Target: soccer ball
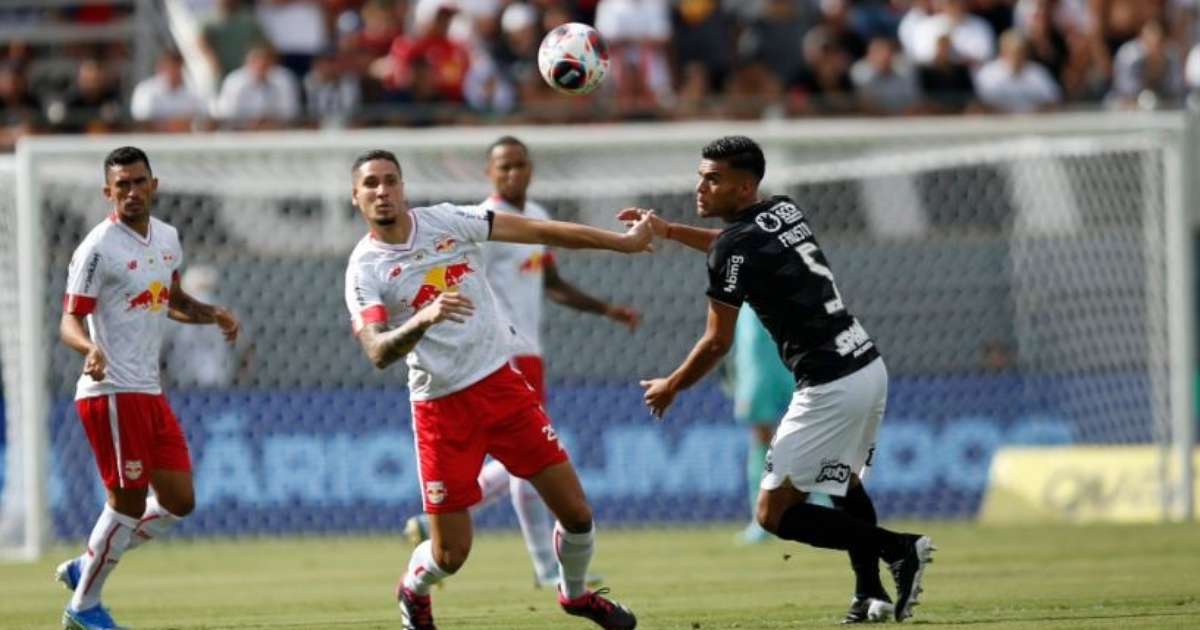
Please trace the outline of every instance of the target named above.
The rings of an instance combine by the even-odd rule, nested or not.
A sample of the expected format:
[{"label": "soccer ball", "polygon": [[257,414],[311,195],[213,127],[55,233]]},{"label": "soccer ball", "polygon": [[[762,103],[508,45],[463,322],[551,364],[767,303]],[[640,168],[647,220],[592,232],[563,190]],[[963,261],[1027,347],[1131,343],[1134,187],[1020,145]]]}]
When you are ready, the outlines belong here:
[{"label": "soccer ball", "polygon": [[585,95],[596,89],[602,82],[607,73],[609,65],[609,56],[606,44],[595,29],[583,23],[568,23],[557,27],[549,32],[541,42],[538,53],[538,64],[541,75],[552,88],[561,93],[572,95]]}]

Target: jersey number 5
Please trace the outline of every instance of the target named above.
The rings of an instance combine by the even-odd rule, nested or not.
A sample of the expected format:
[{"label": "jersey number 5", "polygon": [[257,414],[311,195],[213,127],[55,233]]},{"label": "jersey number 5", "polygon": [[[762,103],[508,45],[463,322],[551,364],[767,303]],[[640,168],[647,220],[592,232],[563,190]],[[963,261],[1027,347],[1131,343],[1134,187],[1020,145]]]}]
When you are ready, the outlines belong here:
[{"label": "jersey number 5", "polygon": [[832,271],[826,266],[817,261],[814,254],[820,250],[815,243],[805,242],[798,245],[794,248],[811,272],[828,280],[834,296],[832,300],[826,301],[824,305],[828,314],[833,314],[845,309],[835,282]]}]

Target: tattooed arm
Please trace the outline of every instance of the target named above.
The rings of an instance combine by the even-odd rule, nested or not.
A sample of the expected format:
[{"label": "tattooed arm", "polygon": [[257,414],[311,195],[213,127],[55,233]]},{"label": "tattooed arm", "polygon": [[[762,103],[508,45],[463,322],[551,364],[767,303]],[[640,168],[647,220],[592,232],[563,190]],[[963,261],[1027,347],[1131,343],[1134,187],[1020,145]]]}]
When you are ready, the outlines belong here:
[{"label": "tattooed arm", "polygon": [[398,327],[388,330],[383,323],[368,324],[359,331],[358,338],[363,349],[371,363],[378,369],[383,369],[411,352],[430,327],[442,321],[463,322],[473,314],[474,305],[466,296],[454,293],[444,293]]}]

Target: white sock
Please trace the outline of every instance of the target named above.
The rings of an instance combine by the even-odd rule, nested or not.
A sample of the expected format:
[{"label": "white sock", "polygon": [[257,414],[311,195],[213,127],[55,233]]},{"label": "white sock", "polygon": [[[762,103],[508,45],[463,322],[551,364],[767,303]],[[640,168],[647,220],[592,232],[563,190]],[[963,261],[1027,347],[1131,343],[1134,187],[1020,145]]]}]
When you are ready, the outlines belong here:
[{"label": "white sock", "polygon": [[481,509],[495,502],[504,496],[509,490],[510,481],[512,477],[502,463],[496,460],[490,460],[481,470],[477,480],[482,493],[482,499],[470,509],[474,511]]},{"label": "white sock", "polygon": [[132,550],[164,534],[183,519],[171,513],[161,506],[154,495],[147,499],[146,508],[129,544],[126,550]]},{"label": "white sock", "polygon": [[558,563],[554,548],[554,520],[549,510],[534,486],[526,480],[513,476],[510,482],[510,492],[512,504],[519,521],[523,537],[534,568],[536,576],[540,579],[558,574]]},{"label": "white sock", "polygon": [[80,579],[70,602],[71,608],[77,611],[90,608],[100,603],[102,589],[107,578],[117,564],[129,544],[133,534],[139,523],[138,519],[118,513],[110,506],[106,504],[89,537],[87,553],[83,557],[80,573]]},{"label": "white sock", "polygon": [[419,595],[428,595],[432,586],[446,578],[449,574],[438,566],[433,557],[431,541],[426,540],[415,548],[410,559],[407,571],[402,581],[404,587]]},{"label": "white sock", "polygon": [[587,593],[585,582],[594,547],[594,525],[585,533],[572,533],[565,530],[560,523],[556,523],[555,531],[556,551],[560,568],[560,591],[568,600],[577,598]]}]

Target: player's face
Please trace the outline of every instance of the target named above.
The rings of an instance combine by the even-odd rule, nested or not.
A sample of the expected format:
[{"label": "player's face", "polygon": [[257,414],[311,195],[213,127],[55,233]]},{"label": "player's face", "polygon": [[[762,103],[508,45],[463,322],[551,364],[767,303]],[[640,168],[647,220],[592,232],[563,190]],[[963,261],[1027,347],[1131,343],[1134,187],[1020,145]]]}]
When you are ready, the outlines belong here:
[{"label": "player's face", "polygon": [[516,145],[501,145],[494,148],[489,157],[487,174],[492,183],[494,191],[504,199],[511,202],[523,202],[532,176],[532,164],[523,148]]},{"label": "player's face", "polygon": [[352,203],[360,209],[365,219],[373,226],[389,226],[395,224],[400,214],[407,210],[407,204],[404,195],[403,181],[398,167],[388,160],[378,159],[364,163],[356,170],[352,195]]},{"label": "player's face", "polygon": [[699,180],[696,187],[696,203],[699,216],[707,218],[715,217],[722,218],[729,218],[748,205],[747,199],[753,200],[753,186],[749,183],[753,178],[748,174],[730,167],[723,162],[703,159],[698,170]]},{"label": "player's face", "polygon": [[112,165],[106,173],[106,183],[103,191],[106,198],[112,203],[119,218],[126,223],[140,223],[147,220],[157,187],[157,179],[153,177],[147,165],[141,162],[128,165]]}]

